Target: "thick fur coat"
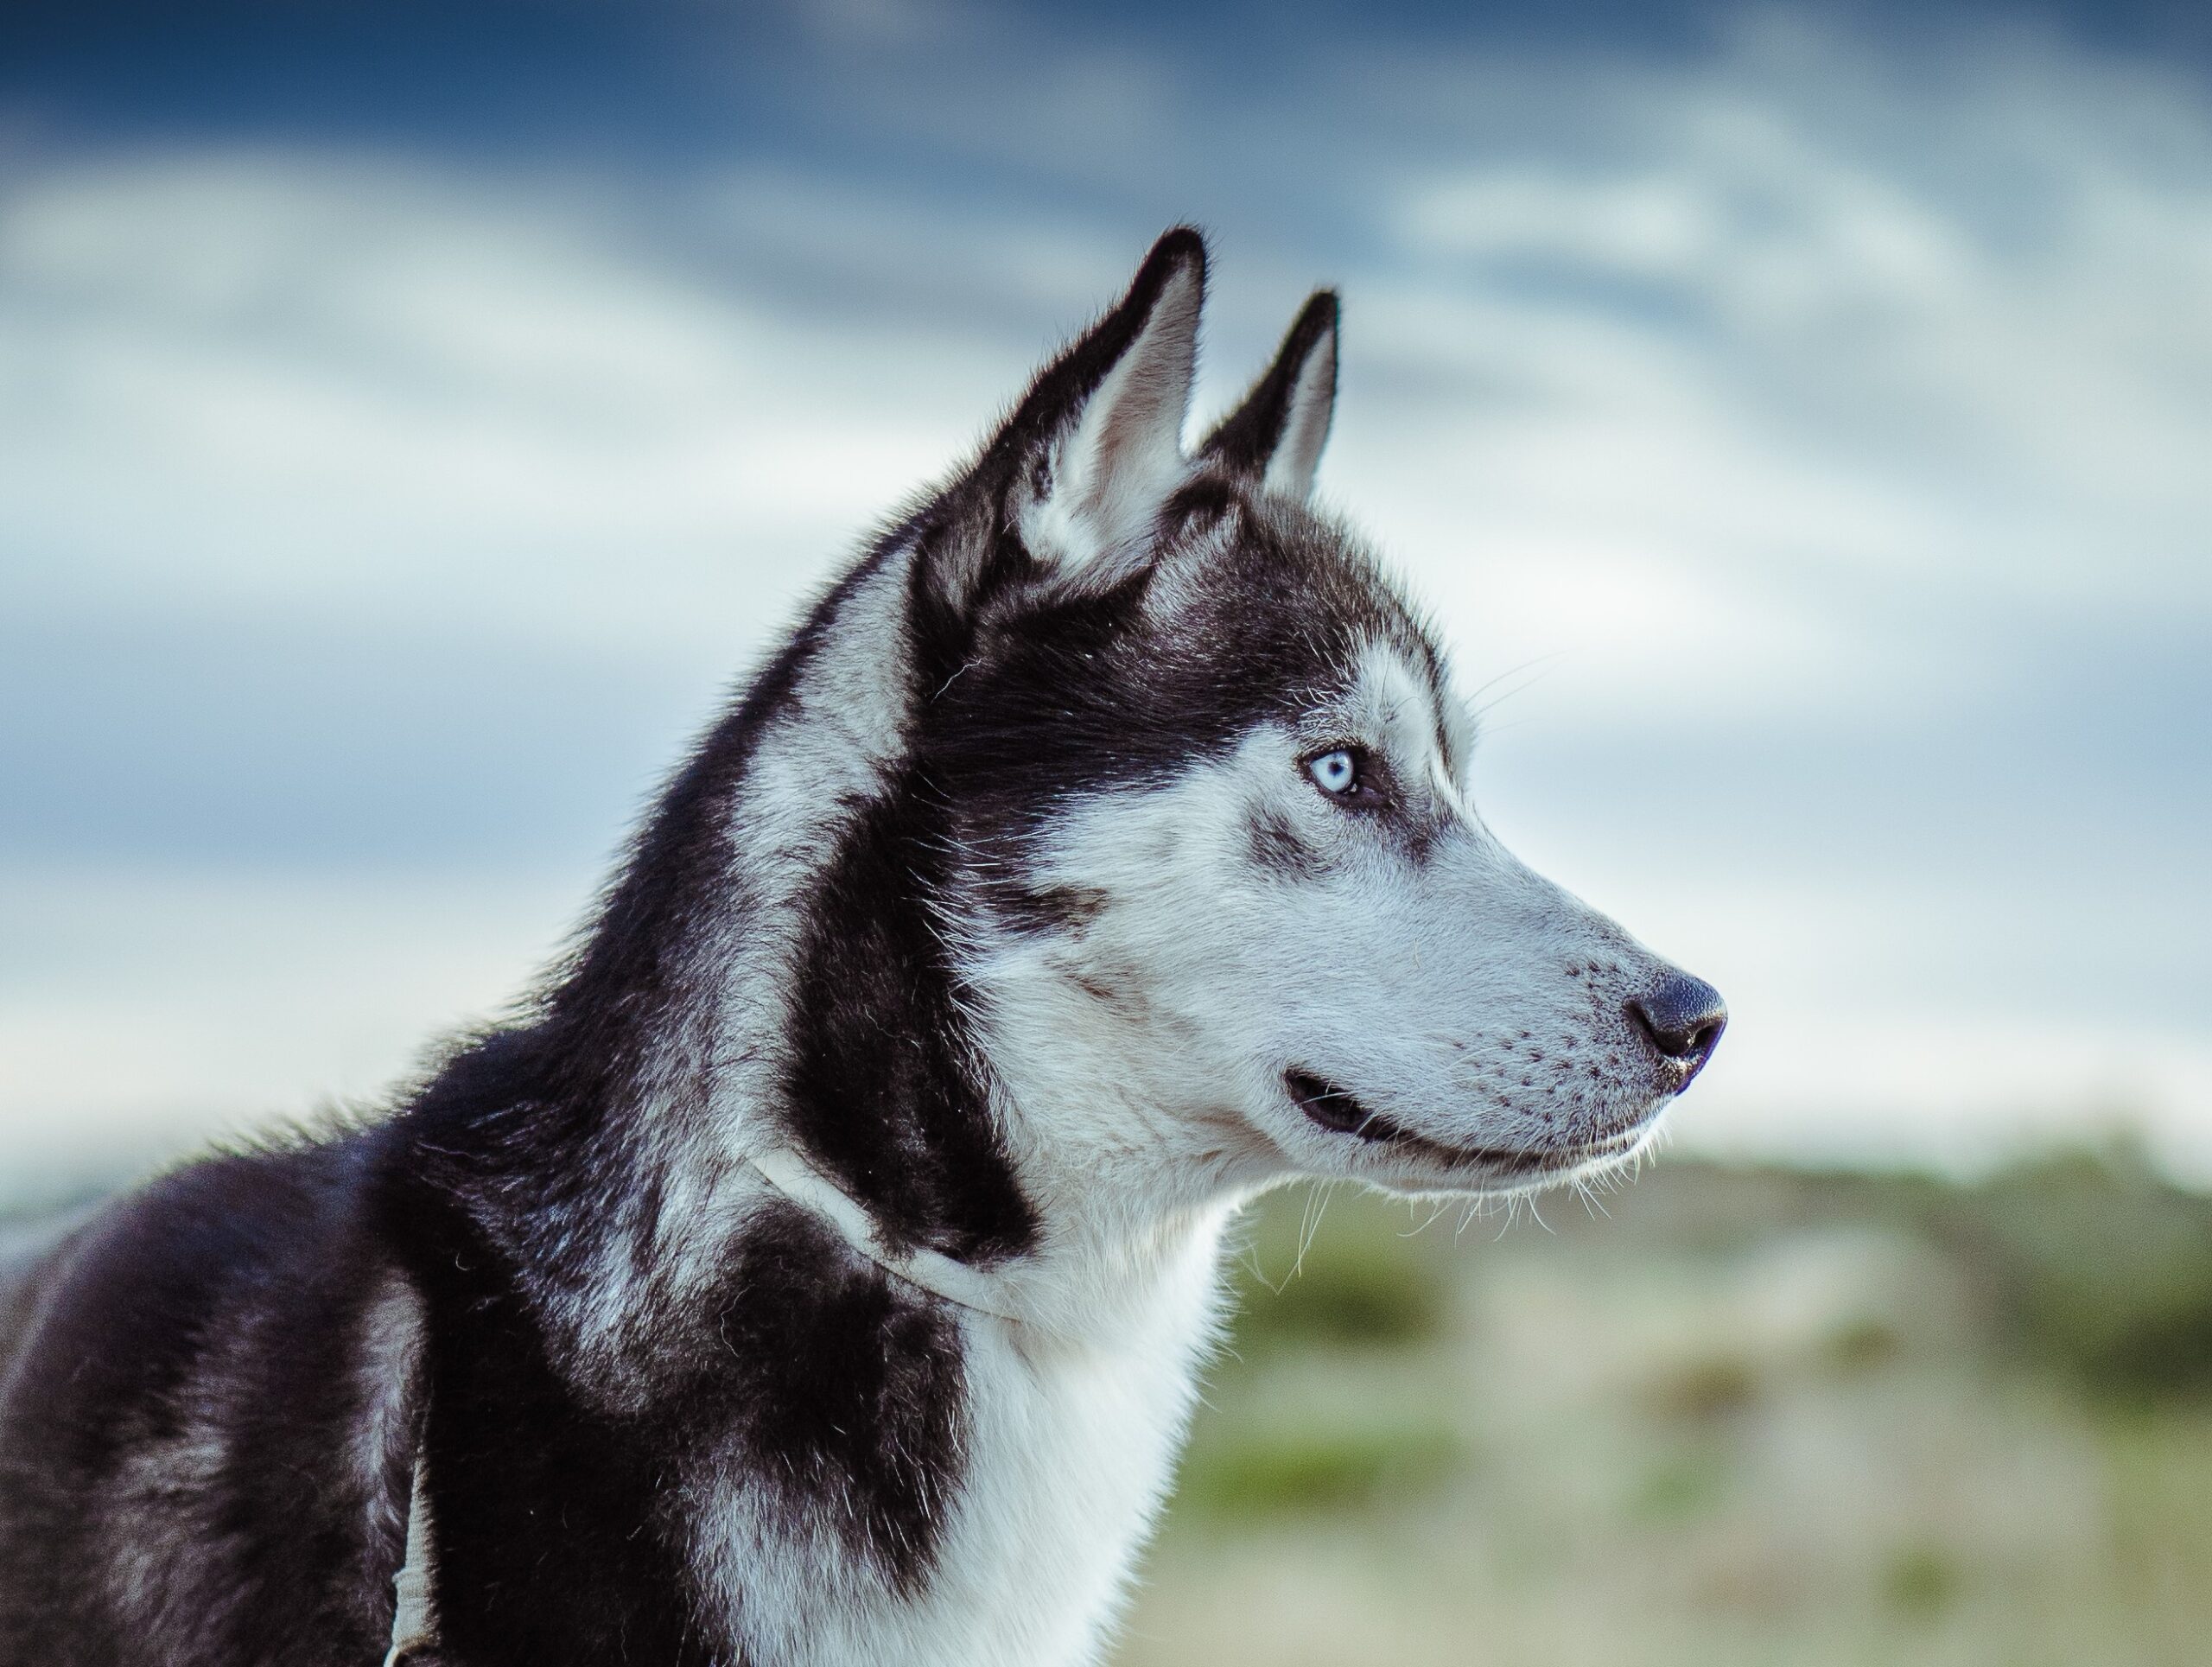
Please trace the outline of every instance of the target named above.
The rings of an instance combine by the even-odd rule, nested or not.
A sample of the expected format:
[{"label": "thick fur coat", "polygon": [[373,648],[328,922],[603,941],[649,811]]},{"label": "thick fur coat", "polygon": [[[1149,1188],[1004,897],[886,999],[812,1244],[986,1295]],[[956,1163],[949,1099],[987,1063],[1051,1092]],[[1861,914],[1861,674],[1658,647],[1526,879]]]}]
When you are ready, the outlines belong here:
[{"label": "thick fur coat", "polygon": [[[437,1639],[419,1658],[474,1667],[848,1667],[1078,1664],[1096,1659],[1170,1473],[1219,1312],[1218,1251],[1230,1214],[1258,1189],[1303,1174],[1354,1178],[1408,1192],[1503,1193],[1586,1174],[1635,1151],[1719,1035],[1718,998],[1503,851],[1467,800],[1470,729],[1430,633],[1350,533],[1308,504],[1337,377],[1336,299],[1316,295],[1249,399],[1191,454],[1182,446],[1206,257],[1195,232],[1159,242],[1123,300],[1044,372],[973,461],[876,539],[782,643],[669,784],[575,952],[515,1021],[471,1038],[386,1114],[321,1136],[191,1163],[102,1208],[0,1279],[0,1664],[16,1667],[237,1667],[381,1660],[419,1464],[434,1558]],[[852,1219],[773,1182],[755,1158],[790,1153]],[[959,1270],[971,1302],[905,1270],[919,1256]]]}]

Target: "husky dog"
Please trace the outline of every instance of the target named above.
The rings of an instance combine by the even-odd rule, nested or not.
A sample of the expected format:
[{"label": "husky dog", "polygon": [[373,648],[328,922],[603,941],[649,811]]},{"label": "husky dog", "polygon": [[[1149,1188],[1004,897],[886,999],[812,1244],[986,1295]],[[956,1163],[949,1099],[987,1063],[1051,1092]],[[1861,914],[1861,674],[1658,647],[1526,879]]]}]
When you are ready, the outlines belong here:
[{"label": "husky dog", "polygon": [[247,1667],[395,1658],[451,1664],[962,1667],[1095,1661],[1164,1492],[1220,1311],[1222,1237],[1239,1203],[1290,1177],[1347,1178],[1408,1193],[1502,1194],[1588,1175],[1634,1153],[1711,1053],[1725,1018],[1718,996],[1507,853],[1469,801],[1470,725],[1429,632],[1351,531],[1307,503],[1335,395],[1338,302],[1317,293],[1247,400],[1192,454],[1181,445],[1206,264],[1198,233],[1163,236],[1122,300],[1043,372],[974,460],[881,535],[816,604],[671,781],[578,948],[518,1021],[471,1038],[388,1117],[291,1145],[206,1158],[104,1208],[0,1291],[0,1661],[9,1667]]}]

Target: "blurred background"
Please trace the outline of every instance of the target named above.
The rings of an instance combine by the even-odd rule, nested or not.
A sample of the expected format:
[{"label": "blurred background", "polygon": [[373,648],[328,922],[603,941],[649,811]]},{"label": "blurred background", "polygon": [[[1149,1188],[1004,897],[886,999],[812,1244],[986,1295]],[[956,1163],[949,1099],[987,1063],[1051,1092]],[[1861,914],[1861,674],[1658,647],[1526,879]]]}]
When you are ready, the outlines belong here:
[{"label": "blurred background", "polygon": [[1727,992],[1735,1019],[1658,1169],[1597,1206],[1428,1225],[1370,1199],[1282,1198],[1254,1225],[1243,1320],[1135,1614],[1123,1662],[2200,1662],[2212,1622],[2212,13],[2163,0],[2003,6],[1142,4],[1078,16],[974,1],[14,4],[0,13],[0,1197],[26,1206],[102,1187],[207,1140],[378,1094],[436,1034],[508,1002],[579,918],[629,822],[719,697],[874,520],[972,442],[1047,350],[1112,296],[1160,228],[1195,220],[1217,254],[1200,404],[1224,407],[1317,282],[1345,292],[1344,391],[1321,484],[1427,595],[1487,716],[1478,797],[1510,843]]}]

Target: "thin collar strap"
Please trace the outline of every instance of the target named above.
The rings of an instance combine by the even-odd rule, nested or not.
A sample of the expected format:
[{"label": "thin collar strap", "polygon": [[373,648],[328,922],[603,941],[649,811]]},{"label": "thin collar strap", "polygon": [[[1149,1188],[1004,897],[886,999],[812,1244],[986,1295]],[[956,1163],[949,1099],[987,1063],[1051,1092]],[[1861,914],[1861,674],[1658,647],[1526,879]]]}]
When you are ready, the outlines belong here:
[{"label": "thin collar strap", "polygon": [[925,1247],[904,1253],[887,1247],[864,1208],[824,1177],[793,1148],[783,1146],[751,1155],[750,1162],[776,1190],[797,1205],[828,1222],[859,1253],[894,1276],[956,1305],[1011,1323],[1021,1323],[1017,1316],[995,1302],[987,1280],[974,1267]]},{"label": "thin collar strap", "polygon": [[430,1518],[426,1478],[425,1443],[418,1442],[411,1470],[410,1493],[403,1565],[395,1580],[395,1613],[385,1667],[406,1667],[409,1664],[429,1659],[437,1640],[435,1607],[431,1587],[434,1571]]}]

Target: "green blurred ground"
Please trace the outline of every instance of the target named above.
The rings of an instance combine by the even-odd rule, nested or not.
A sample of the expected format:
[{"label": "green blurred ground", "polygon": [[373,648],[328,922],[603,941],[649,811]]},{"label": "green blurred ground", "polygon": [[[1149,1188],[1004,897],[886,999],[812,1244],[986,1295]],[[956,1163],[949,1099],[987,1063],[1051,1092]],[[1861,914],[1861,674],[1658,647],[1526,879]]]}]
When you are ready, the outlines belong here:
[{"label": "green blurred ground", "polygon": [[1930,1664],[2199,1667],[2212,1661],[2212,1201],[2165,1186],[2127,1151],[2051,1159],[1968,1187],[1920,1180],[1737,1171],[1670,1161],[1605,1200],[1602,1218],[1570,1197],[1543,1204],[1544,1226],[1447,1217],[1414,1234],[1425,1213],[1346,1192],[1332,1199],[1294,1276],[1311,1205],[1295,1193],[1272,1201],[1254,1223],[1233,1354],[1216,1371],[1169,1519],[1147,1563],[1119,1667],[1463,1664]]}]

